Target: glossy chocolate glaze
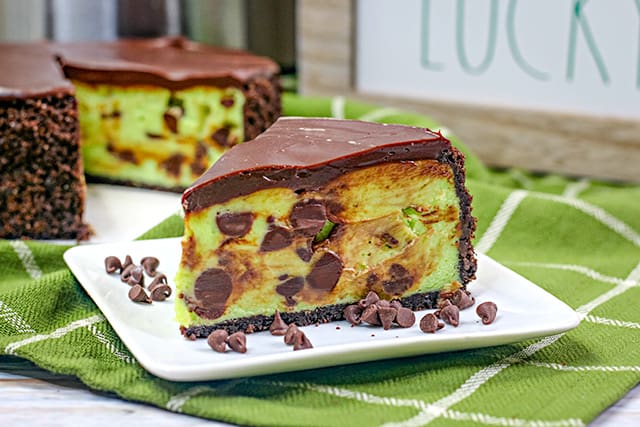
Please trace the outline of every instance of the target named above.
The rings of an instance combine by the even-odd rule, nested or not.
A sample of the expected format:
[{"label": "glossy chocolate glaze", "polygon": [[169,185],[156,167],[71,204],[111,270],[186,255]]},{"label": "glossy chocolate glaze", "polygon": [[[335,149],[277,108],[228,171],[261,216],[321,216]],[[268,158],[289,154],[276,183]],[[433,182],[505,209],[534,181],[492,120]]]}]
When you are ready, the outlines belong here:
[{"label": "glossy chocolate glaze", "polygon": [[73,94],[74,90],[72,85],[64,76],[59,66],[55,63],[51,50],[51,45],[47,43],[11,43],[7,44],[0,44],[0,99],[40,97],[52,94]]},{"label": "glossy chocolate glaze", "polygon": [[214,204],[219,203],[266,188],[284,187],[299,191],[306,191],[318,189],[331,180],[353,169],[393,161],[428,159],[438,159],[442,153],[451,149],[451,143],[441,135],[422,128],[398,125],[388,125],[359,121],[350,121],[321,118],[280,118],[276,123],[254,140],[234,147],[223,156],[189,188],[183,193],[183,206],[186,211],[198,211]]},{"label": "glossy chocolate glaze", "polygon": [[279,72],[278,66],[270,59],[253,55],[246,52],[209,46],[189,41],[179,37],[134,40],[130,39],[111,42],[61,43],[20,43],[0,44],[0,98],[40,96],[60,92],[73,93],[73,87],[67,79],[75,79],[88,83],[99,83],[121,85],[152,85],[177,90],[198,85],[209,85],[222,87],[233,86],[242,88],[250,80],[261,77],[269,78]]},{"label": "glossy chocolate glaze", "polygon": [[178,90],[198,85],[207,85],[224,87],[229,86],[242,87],[247,80],[262,76],[269,77],[279,72],[278,66],[270,59],[253,55],[243,51],[215,47],[193,42],[181,37],[167,37],[163,38],[137,40],[131,39],[105,43],[70,43],[59,46],[57,55],[66,77],[89,83],[102,83],[120,85],[151,85],[165,87],[171,90]]}]

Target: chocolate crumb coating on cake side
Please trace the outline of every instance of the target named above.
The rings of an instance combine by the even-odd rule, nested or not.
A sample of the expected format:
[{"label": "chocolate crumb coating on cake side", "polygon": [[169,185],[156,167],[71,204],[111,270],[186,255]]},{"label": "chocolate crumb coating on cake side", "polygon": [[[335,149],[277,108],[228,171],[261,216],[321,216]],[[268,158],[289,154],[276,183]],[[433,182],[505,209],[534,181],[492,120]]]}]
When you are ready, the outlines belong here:
[{"label": "chocolate crumb coating on cake side", "polygon": [[82,220],[85,196],[85,189],[79,138],[77,108],[73,87],[63,79],[59,71],[45,55],[45,49],[31,55],[15,49],[0,56],[0,87],[0,238],[69,239],[81,240],[88,237],[89,228]]},{"label": "chocolate crumb coating on cake side", "polygon": [[183,193],[185,228],[182,259],[176,279],[178,298],[176,302],[177,317],[185,333],[198,336],[216,328],[260,330],[268,326],[276,309],[285,318],[300,325],[343,319],[343,308],[373,291],[386,299],[398,299],[412,309],[435,308],[439,295],[461,289],[475,277],[476,260],[472,245],[476,223],[471,214],[471,197],[465,187],[464,156],[440,134],[414,127],[332,119],[281,118],[271,128],[251,142],[233,148]]}]

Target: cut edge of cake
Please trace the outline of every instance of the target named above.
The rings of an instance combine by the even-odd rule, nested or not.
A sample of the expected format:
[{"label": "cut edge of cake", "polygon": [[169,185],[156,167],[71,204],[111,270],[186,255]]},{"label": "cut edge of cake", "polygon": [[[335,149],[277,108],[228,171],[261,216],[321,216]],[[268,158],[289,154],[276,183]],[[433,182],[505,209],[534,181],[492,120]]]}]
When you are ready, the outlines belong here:
[{"label": "cut edge of cake", "polygon": [[91,232],[90,227],[83,222],[84,207],[86,192],[80,144],[77,106],[74,89],[62,76],[52,63],[41,55],[46,52],[42,51],[32,55],[20,52],[6,53],[3,57],[4,86],[0,88],[0,180],[0,238],[59,239],[86,240]]}]

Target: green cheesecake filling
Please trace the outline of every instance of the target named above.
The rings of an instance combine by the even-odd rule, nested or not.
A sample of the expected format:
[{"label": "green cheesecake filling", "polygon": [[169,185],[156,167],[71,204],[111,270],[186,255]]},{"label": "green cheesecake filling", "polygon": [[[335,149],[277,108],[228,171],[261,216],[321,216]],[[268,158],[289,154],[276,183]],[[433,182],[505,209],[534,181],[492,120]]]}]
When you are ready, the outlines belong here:
[{"label": "green cheesecake filling", "polygon": [[387,163],[358,169],[329,182],[321,190],[299,194],[288,188],[265,189],[193,212],[186,212],[182,259],[175,281],[177,289],[176,318],[182,326],[212,325],[226,320],[261,315],[273,315],[274,311],[295,312],[314,309],[324,305],[354,303],[373,290],[385,298],[402,298],[418,293],[456,289],[461,281],[459,268],[460,208],[451,167],[433,160],[422,160],[411,162]]},{"label": "green cheesecake filling", "polygon": [[103,84],[91,85],[78,81],[74,81],[78,103],[84,165],[86,173],[92,176],[116,181],[167,188],[183,188],[188,186],[230,147],[244,140],[244,123],[243,108],[245,99],[241,89],[198,86],[176,91],[154,86],[118,86]]}]

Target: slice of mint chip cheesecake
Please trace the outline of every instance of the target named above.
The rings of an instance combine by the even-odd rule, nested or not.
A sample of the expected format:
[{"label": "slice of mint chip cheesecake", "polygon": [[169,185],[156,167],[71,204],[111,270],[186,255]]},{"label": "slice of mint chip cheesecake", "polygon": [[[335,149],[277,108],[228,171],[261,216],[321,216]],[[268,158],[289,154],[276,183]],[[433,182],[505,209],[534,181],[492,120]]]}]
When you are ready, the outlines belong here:
[{"label": "slice of mint chip cheesecake", "polygon": [[344,307],[362,299],[372,290],[386,300],[396,299],[413,310],[435,308],[440,297],[466,286],[475,277],[476,260],[472,244],[476,222],[471,213],[471,198],[465,186],[464,156],[441,135],[423,128],[334,119],[298,118],[280,118],[273,126],[252,141],[233,147],[183,194],[185,232],[182,243],[182,256],[177,277],[176,315],[184,335],[190,337],[205,337],[214,329],[257,331],[268,329],[277,310],[286,322],[304,325],[344,319]]}]

